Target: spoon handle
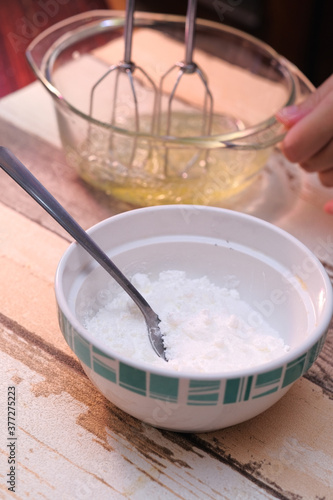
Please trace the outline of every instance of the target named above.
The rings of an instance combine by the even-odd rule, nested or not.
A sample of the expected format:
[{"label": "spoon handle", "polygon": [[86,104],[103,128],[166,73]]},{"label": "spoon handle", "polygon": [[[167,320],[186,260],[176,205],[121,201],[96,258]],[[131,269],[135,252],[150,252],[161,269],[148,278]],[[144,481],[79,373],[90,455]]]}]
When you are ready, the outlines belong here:
[{"label": "spoon handle", "polygon": [[130,296],[137,305],[143,314],[146,320],[154,320],[158,323],[158,317],[144,298],[119,269],[86,232],[40,182],[36,178],[7,148],[0,146],[0,165],[7,174],[17,183],[36,201],[98,262],[117,282]]}]

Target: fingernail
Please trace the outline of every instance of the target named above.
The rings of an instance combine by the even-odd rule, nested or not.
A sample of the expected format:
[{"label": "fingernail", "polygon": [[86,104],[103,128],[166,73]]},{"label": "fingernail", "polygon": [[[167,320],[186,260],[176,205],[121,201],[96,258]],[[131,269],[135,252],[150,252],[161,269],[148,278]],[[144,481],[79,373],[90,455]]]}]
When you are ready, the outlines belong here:
[{"label": "fingernail", "polygon": [[276,114],[276,118],[288,128],[295,124],[309,112],[310,111],[305,108],[297,105],[292,105],[279,110]]},{"label": "fingernail", "polygon": [[299,115],[300,111],[301,111],[299,107],[296,105],[293,105],[280,109],[277,114],[278,115],[284,118],[292,118]]},{"label": "fingernail", "polygon": [[302,116],[302,112],[300,108],[296,105],[292,105],[282,109],[277,112],[276,117],[278,120],[286,126],[289,127],[298,121]]},{"label": "fingernail", "polygon": [[331,200],[325,204],[324,207],[324,211],[329,214],[332,215],[333,215],[333,200]]}]

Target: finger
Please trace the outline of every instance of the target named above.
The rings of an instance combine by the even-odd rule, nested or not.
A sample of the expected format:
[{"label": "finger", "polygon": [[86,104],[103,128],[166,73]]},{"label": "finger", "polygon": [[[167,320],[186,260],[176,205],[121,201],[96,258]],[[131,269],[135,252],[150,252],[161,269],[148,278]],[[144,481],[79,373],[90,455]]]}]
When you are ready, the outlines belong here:
[{"label": "finger", "polygon": [[276,117],[278,121],[282,123],[288,130],[299,121],[312,111],[313,107],[312,100],[307,102],[306,100],[307,106],[303,105],[302,107],[297,105],[293,105],[282,109],[276,113]]},{"label": "finger", "polygon": [[276,114],[276,118],[282,123],[284,124],[287,129],[291,128],[295,124],[303,118],[313,110],[330,92],[333,92],[333,75],[330,76],[316,91],[309,95],[310,96],[298,105],[292,105],[282,109]]},{"label": "finger", "polygon": [[333,92],[331,92],[307,115],[293,126],[288,132],[282,144],[283,152],[289,161],[301,163],[306,161],[317,153],[329,143],[332,137],[333,121]]},{"label": "finger", "polygon": [[331,139],[328,144],[327,144],[319,151],[314,155],[308,159],[299,163],[307,172],[317,172],[315,171],[321,172],[333,168],[333,139]]},{"label": "finger", "polygon": [[333,215],[333,200],[331,200],[325,204],[324,207],[325,212],[329,214]]},{"label": "finger", "polygon": [[321,100],[332,91],[333,91],[333,74],[328,78],[320,85],[316,91],[316,93],[319,93],[320,99]]},{"label": "finger", "polygon": [[329,187],[333,187],[333,167],[329,169],[323,171],[318,174],[319,176],[320,181],[324,186]]}]

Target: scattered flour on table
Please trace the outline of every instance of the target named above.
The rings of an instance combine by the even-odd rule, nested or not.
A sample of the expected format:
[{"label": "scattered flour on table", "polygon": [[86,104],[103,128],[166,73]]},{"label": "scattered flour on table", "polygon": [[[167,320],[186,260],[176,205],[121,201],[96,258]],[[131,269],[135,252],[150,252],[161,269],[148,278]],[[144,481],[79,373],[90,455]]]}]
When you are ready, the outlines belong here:
[{"label": "scattered flour on table", "polygon": [[92,318],[87,318],[84,325],[88,331],[115,351],[129,358],[146,362],[176,371],[217,372],[232,370],[263,364],[284,354],[289,348],[275,330],[262,320],[259,326],[250,325],[254,310],[241,299],[237,290],[219,287],[209,281],[207,277],[195,279],[187,278],[184,271],[161,271],[157,280],[151,280],[148,275],[139,273],[132,278],[132,283],[146,299],[161,319],[160,327],[164,337],[164,344],[166,349],[167,363],[155,354],[148,339],[146,325],[141,312],[125,292],[121,291],[115,296],[110,293],[110,297]]}]

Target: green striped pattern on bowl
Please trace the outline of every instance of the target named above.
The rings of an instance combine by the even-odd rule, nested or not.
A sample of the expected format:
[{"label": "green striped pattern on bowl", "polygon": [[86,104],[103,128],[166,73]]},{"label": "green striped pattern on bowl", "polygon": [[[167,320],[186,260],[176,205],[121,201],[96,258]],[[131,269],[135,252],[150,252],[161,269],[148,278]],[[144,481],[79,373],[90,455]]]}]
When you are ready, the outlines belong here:
[{"label": "green striped pattern on bowl", "polygon": [[154,399],[176,404],[181,390],[184,398],[184,383],[186,383],[186,404],[190,406],[202,406],[227,405],[264,397],[286,387],[294,382],[304,374],[313,364],[320,352],[325,341],[326,333],[306,352],[296,359],[278,368],[255,375],[225,379],[214,379],[214,373],[211,379],[201,380],[197,378],[186,380],[180,379],[175,376],[168,376],[147,372],[120,361],[107,355],[83,339],[72,326],[58,307],[59,324],[66,341],[81,362],[105,379],[133,393]]}]

